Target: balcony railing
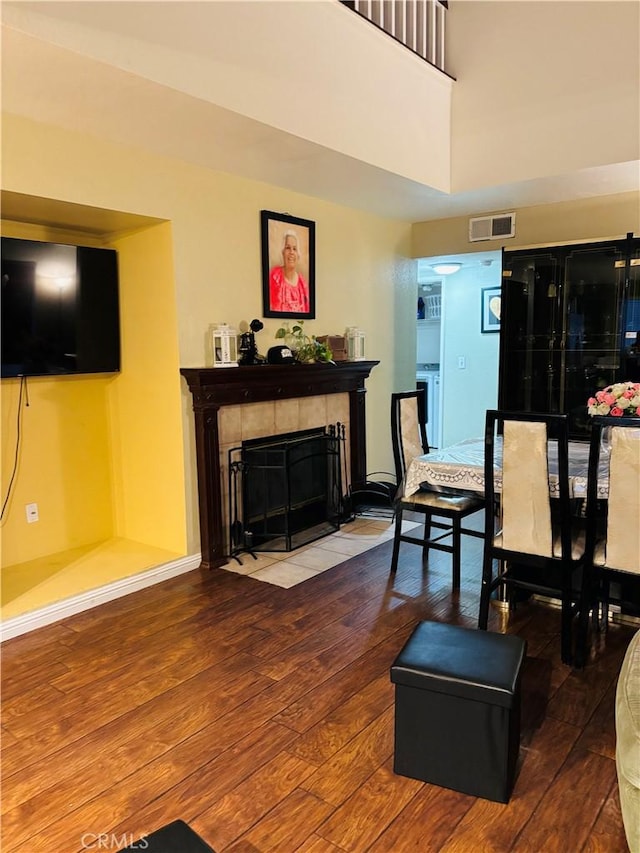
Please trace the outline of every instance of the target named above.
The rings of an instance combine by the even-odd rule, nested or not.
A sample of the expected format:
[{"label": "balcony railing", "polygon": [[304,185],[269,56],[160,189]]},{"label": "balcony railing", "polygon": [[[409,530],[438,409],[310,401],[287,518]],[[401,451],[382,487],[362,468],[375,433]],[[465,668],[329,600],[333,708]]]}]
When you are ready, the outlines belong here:
[{"label": "balcony railing", "polygon": [[446,0],[340,0],[344,5],[356,12],[434,66],[445,73],[445,31],[447,4]]}]

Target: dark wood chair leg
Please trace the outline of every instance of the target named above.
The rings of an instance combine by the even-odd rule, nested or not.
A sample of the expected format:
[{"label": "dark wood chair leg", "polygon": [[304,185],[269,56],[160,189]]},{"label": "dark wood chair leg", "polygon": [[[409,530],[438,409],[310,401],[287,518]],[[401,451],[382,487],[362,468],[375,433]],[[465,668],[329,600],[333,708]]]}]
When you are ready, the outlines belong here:
[{"label": "dark wood chair leg", "polygon": [[478,624],[478,628],[482,630],[487,630],[489,608],[491,589],[492,573],[493,559],[485,557],[483,559],[483,568],[481,588]]},{"label": "dark wood chair leg", "polygon": [[561,626],[561,661],[567,665],[571,665],[573,661],[572,650],[572,601],[571,590],[564,589],[562,593]]},{"label": "dark wood chair leg", "polygon": [[601,599],[602,609],[601,630],[605,632],[608,630],[609,612],[610,589],[609,578],[603,577],[601,584]]},{"label": "dark wood chair leg", "polygon": [[461,568],[461,520],[458,518],[452,518],[452,542],[453,546],[452,559],[452,588],[455,592],[460,589]]},{"label": "dark wood chair leg", "polygon": [[574,662],[577,669],[585,666],[588,650],[589,621],[594,621],[593,629],[597,630],[599,615],[599,602],[598,597],[595,593],[593,577],[588,566],[582,568],[583,574],[582,582],[578,604],[578,611],[576,637],[574,655]]},{"label": "dark wood chair leg", "polygon": [[429,540],[431,536],[431,517],[430,513],[425,515],[424,524],[423,544],[422,553],[422,562],[425,563],[428,561],[429,555]]},{"label": "dark wood chair leg", "polygon": [[402,509],[397,507],[395,515],[395,523],[394,540],[390,573],[395,574],[396,573],[399,555],[400,542],[400,538],[402,527]]}]

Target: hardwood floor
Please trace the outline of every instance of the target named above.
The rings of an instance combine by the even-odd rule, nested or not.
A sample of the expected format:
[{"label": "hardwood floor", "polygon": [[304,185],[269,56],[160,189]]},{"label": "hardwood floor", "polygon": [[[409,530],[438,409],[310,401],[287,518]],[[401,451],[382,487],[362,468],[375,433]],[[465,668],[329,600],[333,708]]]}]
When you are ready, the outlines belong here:
[{"label": "hardwood floor", "polygon": [[573,672],[559,661],[559,611],[536,603],[521,604],[510,617],[497,609],[491,613],[490,629],[517,633],[529,642],[523,680],[523,712],[520,769],[509,805],[496,804],[393,774],[393,692],[388,668],[418,620],[429,619],[475,627],[479,602],[480,542],[464,536],[461,593],[452,595],[449,555],[432,554],[428,571],[422,573],[419,548],[403,546],[398,574],[389,586],[390,541],[287,590],[225,571],[192,572],[5,643],[2,648],[2,851],[77,853],[87,850],[116,850],[173,819],[184,819],[219,853],[290,853],[476,851],[626,851],[615,776],[614,696],[618,670],[634,628],[617,624],[599,638],[586,670]]}]

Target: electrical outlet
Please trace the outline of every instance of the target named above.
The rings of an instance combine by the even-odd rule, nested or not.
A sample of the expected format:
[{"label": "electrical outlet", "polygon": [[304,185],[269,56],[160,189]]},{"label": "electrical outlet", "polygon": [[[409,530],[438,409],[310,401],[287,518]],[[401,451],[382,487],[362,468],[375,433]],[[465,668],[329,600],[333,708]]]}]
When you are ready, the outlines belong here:
[{"label": "electrical outlet", "polygon": [[30,503],[25,506],[27,522],[30,523],[39,522],[39,516],[38,507],[37,503]]},{"label": "electrical outlet", "polygon": [[458,356],[458,369],[466,369],[466,360],[465,356]]}]

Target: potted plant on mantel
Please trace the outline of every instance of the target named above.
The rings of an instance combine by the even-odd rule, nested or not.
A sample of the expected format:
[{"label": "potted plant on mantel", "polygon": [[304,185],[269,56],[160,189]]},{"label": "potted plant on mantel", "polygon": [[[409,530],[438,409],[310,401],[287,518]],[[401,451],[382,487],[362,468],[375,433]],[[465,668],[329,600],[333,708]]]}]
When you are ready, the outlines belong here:
[{"label": "potted plant on mantel", "polygon": [[283,340],[292,352],[297,362],[303,363],[324,362],[332,362],[333,354],[327,343],[319,341],[315,335],[308,336],[304,330],[304,320],[299,320],[290,329],[288,324],[278,329],[275,335],[276,339]]}]

